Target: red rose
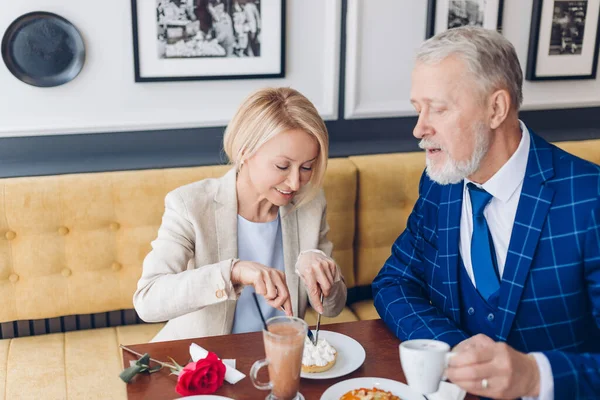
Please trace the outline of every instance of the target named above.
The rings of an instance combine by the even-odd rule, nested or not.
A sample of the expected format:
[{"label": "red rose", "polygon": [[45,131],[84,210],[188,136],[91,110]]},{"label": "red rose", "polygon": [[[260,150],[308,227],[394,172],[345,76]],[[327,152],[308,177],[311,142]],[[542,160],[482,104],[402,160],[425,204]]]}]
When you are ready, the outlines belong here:
[{"label": "red rose", "polygon": [[180,372],[176,388],[176,391],[183,396],[187,396],[203,394],[212,394],[223,384],[226,368],[222,361],[212,352],[208,352],[207,357],[196,362],[192,362],[186,365]]}]

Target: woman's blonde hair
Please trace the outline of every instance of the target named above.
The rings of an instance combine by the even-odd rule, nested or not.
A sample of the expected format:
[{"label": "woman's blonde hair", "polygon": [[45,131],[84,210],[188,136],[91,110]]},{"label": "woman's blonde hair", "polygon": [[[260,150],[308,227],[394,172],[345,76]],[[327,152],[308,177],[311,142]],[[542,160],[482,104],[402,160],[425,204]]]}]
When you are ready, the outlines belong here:
[{"label": "woman's blonde hair", "polygon": [[302,130],[315,138],[319,146],[319,153],[313,165],[310,182],[296,195],[295,204],[297,208],[314,198],[322,186],[327,165],[328,155],[328,133],[324,123],[313,104],[303,95],[294,89],[283,87],[279,88],[264,88],[253,93],[244,100],[226,129],[223,144],[224,150],[230,162],[238,171],[244,159],[249,158],[265,143],[280,133],[291,130]]}]

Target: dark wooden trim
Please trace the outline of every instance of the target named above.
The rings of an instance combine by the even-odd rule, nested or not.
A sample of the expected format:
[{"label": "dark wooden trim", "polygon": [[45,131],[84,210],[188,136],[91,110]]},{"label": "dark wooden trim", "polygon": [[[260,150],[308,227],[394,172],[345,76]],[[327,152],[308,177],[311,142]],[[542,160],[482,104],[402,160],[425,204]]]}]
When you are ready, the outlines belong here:
[{"label": "dark wooden trim", "polygon": [[32,321],[33,329],[33,335],[40,335],[48,333],[48,330],[46,324],[46,320],[42,319],[43,320],[34,320]]},{"label": "dark wooden trim", "polygon": [[16,334],[15,323],[11,321],[11,322],[0,323],[0,331],[2,339],[13,338]]},{"label": "dark wooden trim", "polygon": [[107,314],[105,313],[99,313],[95,314],[92,314],[93,322],[93,327],[96,328],[104,328],[108,326],[107,319]]},{"label": "dark wooden trim", "polygon": [[81,330],[87,329],[91,329],[93,328],[92,321],[92,316],[90,315],[79,315],[78,318],[78,329]]},{"label": "dark wooden trim", "polygon": [[75,315],[70,315],[72,316],[67,316],[63,317],[63,332],[74,331],[78,330],[77,329],[77,319]]},{"label": "dark wooden trim", "polygon": [[[133,131],[90,134],[56,135],[0,138],[0,178],[11,177],[55,175],[74,173],[101,172],[183,167],[222,164],[226,162],[222,149],[223,127],[178,129],[138,132]],[[330,157],[344,157],[354,155],[405,152],[419,151],[418,142],[411,134],[417,121],[415,117],[403,117],[326,121],[330,139]],[[600,139],[600,107],[521,111],[520,117],[530,129],[550,141]]]},{"label": "dark wooden trim", "polygon": [[63,328],[60,317],[55,317],[57,318],[52,318],[48,319],[48,333],[58,333],[63,332]]},{"label": "dark wooden trim", "polygon": [[134,309],[130,309],[128,310],[123,310],[123,321],[124,325],[132,325],[138,323],[137,318],[137,314]]},{"label": "dark wooden trim", "polygon": [[108,326],[111,327],[123,325],[121,311],[119,310],[117,311],[112,311],[108,313]]},{"label": "dark wooden trim", "polygon": [[31,329],[30,326],[30,321],[24,320],[22,321],[16,321],[17,329],[16,336],[21,337],[31,336],[33,334]]},{"label": "dark wooden trim", "polygon": [[94,314],[72,315],[45,319],[12,321],[0,323],[0,339],[6,339],[55,333],[67,332],[81,330],[128,325],[142,324],[146,322],[141,320],[134,309],[126,309]]}]

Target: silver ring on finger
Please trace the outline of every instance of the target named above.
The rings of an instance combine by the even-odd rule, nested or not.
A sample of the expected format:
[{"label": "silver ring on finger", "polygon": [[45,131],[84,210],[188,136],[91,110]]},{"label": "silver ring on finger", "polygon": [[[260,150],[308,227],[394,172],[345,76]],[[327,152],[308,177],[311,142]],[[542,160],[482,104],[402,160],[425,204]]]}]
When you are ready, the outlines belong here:
[{"label": "silver ring on finger", "polygon": [[485,378],[481,380],[481,385],[482,389],[486,390],[489,386],[489,384],[488,379]]}]

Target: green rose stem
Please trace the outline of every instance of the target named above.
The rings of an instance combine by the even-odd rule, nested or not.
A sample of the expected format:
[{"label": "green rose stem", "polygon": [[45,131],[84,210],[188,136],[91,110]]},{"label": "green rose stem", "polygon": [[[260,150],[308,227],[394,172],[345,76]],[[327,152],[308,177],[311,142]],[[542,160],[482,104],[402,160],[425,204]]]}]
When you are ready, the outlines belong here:
[{"label": "green rose stem", "polygon": [[[175,365],[167,363],[151,358],[148,359],[164,367],[167,367],[171,369],[177,369]],[[145,356],[123,345],[120,345],[120,348],[126,351],[139,357]]]},{"label": "green rose stem", "polygon": [[[119,376],[125,383],[129,383],[136,375],[142,372],[147,372],[151,373],[156,372],[163,367],[167,367],[171,369],[172,373],[178,375],[183,367],[177,364],[173,359],[174,365],[150,358],[149,353],[143,354],[143,355],[123,345],[119,345],[121,349],[122,349],[141,358],[134,362],[130,367],[123,370]],[[160,365],[151,369],[149,365],[150,360]]]}]

